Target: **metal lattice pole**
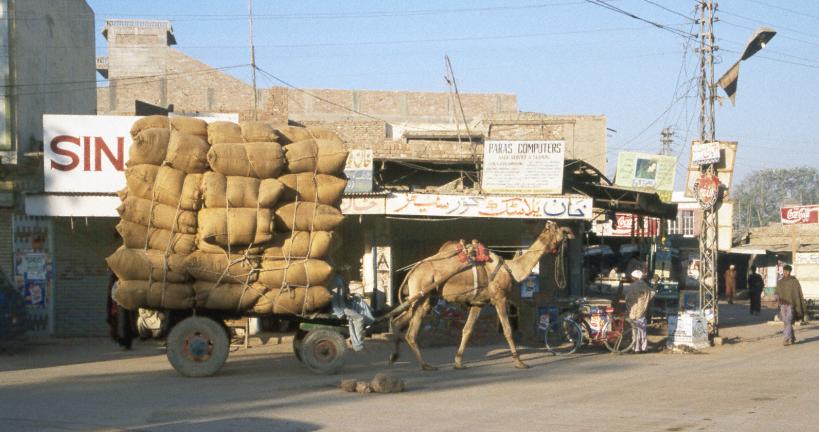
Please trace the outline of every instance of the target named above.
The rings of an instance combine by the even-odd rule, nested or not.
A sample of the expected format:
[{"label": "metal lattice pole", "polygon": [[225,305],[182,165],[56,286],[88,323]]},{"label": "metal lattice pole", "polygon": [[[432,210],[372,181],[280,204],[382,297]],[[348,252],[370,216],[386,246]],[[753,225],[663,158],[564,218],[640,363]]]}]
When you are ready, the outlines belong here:
[{"label": "metal lattice pole", "polygon": [[[715,6],[712,0],[700,0],[697,5],[700,11],[699,58],[700,73],[699,86],[700,110],[699,123],[700,143],[715,142],[715,114],[714,109],[716,94],[714,80],[714,53],[716,49],[713,26],[715,19]],[[699,242],[700,260],[700,275],[699,294],[701,307],[705,313],[712,312],[712,317],[709,321],[709,332],[713,337],[718,334],[717,246],[718,237],[717,202],[712,205],[704,206]],[[711,177],[717,174],[715,167],[712,163],[701,166],[701,174]]]}]

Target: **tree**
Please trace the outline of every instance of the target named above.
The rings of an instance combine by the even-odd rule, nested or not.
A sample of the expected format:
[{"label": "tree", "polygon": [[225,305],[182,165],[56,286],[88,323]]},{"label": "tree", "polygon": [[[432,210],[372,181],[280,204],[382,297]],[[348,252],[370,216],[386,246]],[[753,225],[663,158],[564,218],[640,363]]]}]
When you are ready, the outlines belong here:
[{"label": "tree", "polygon": [[744,179],[734,188],[730,192],[731,199],[735,201],[734,212],[734,228],[739,229],[762,226],[780,221],[779,210],[783,204],[790,205],[800,204],[804,205],[819,204],[819,172],[816,168],[808,167],[799,167],[795,168],[765,169],[754,172]]}]

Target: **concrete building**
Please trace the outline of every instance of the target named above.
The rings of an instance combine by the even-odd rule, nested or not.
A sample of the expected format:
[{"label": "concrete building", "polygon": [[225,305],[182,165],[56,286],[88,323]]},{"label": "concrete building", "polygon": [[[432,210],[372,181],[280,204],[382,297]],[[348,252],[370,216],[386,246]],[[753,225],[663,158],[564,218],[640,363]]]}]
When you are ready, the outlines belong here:
[{"label": "concrete building", "polygon": [[[78,328],[67,315],[75,314],[81,316],[89,312],[88,308],[100,305],[74,304],[70,284],[59,290],[55,289],[55,279],[68,270],[56,264],[55,248],[71,248],[74,240],[69,222],[25,215],[22,197],[25,193],[42,191],[43,185],[43,166],[42,117],[44,113],[95,114],[96,93],[94,13],[84,0],[0,0],[0,72],[5,90],[0,108],[0,152],[3,180],[0,184],[0,268],[6,277],[26,294],[33,334],[87,334],[92,327]],[[84,278],[105,274],[104,264],[90,262],[70,270]],[[73,253],[77,260],[82,261],[83,256]]]}]

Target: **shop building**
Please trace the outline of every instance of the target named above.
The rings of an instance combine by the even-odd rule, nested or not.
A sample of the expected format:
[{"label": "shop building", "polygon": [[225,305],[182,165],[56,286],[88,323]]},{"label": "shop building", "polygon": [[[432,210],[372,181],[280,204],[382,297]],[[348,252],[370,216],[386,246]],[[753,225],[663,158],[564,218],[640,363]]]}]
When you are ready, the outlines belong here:
[{"label": "shop building", "polygon": [[[0,103],[0,155],[2,159],[0,189],[0,271],[26,298],[31,334],[57,334],[68,335],[87,334],[90,328],[78,328],[68,316],[85,314],[101,303],[75,301],[74,289],[68,281],[65,290],[55,290],[56,280],[60,274],[72,272],[85,278],[106,277],[105,265],[89,261],[69,270],[54,261],[57,248],[74,248],[64,234],[69,227],[54,219],[28,215],[24,208],[24,196],[29,193],[41,191],[43,186],[42,159],[43,154],[42,119],[45,113],[94,114],[96,109],[96,93],[94,13],[84,0],[1,0],[0,5],[0,74],[6,89]],[[76,251],[73,256],[79,258],[83,251]]]}]

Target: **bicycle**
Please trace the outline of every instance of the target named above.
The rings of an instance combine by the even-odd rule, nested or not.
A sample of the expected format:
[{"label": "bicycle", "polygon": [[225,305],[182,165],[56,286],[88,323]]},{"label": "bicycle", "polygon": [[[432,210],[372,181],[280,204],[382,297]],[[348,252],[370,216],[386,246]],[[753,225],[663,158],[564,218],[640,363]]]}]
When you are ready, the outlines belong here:
[{"label": "bicycle", "polygon": [[544,341],[546,348],[555,355],[573,353],[584,345],[603,345],[610,351],[614,353],[624,353],[632,349],[634,342],[634,323],[622,313],[614,314],[614,308],[609,306],[604,308],[591,306],[586,299],[580,299],[573,302],[570,310],[557,320],[552,321],[549,314],[542,315],[539,322],[538,328],[545,332]]}]

